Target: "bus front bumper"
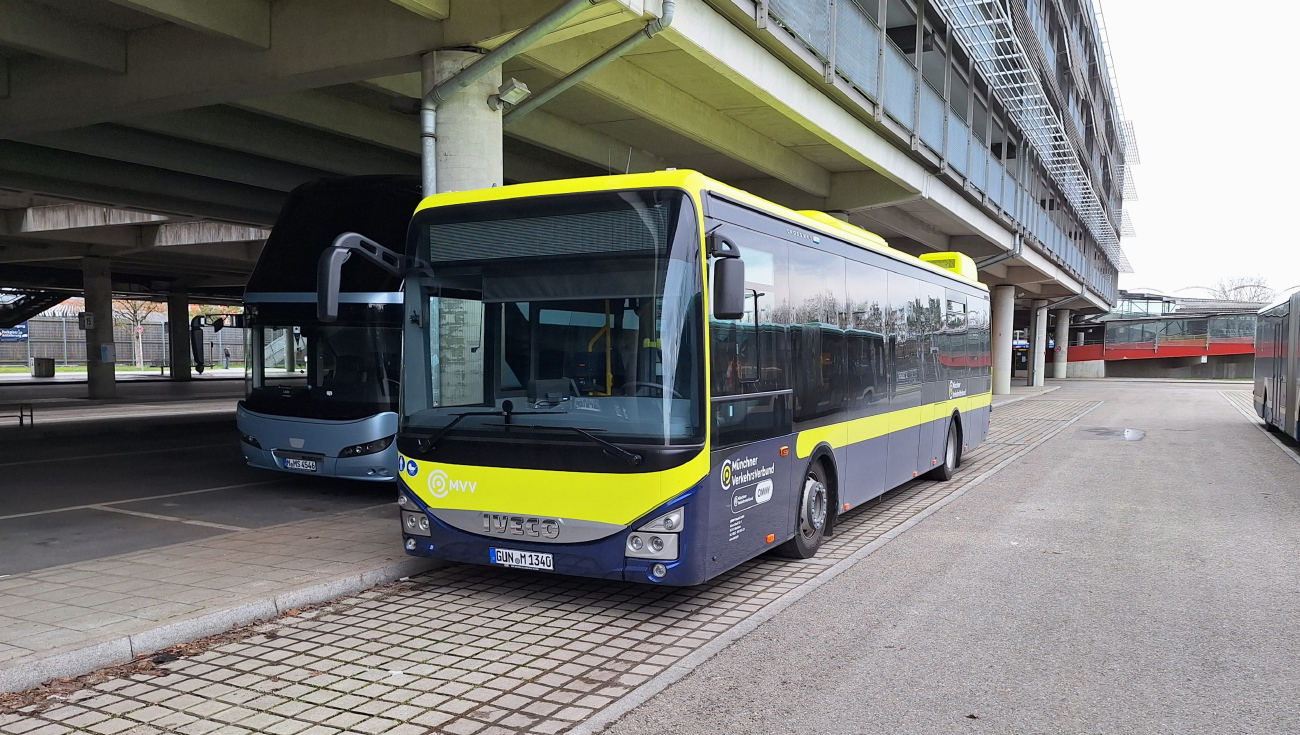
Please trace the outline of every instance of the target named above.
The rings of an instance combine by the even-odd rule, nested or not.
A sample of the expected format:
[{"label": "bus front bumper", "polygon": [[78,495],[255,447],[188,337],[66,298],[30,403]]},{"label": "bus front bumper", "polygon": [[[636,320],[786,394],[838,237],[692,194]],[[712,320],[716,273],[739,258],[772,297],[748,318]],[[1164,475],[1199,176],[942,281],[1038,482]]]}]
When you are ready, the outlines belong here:
[{"label": "bus front bumper", "polygon": [[[241,436],[241,450],[249,466],[301,475],[331,477],[369,481],[392,482],[397,472],[398,459],[395,441],[381,451],[358,456],[339,458],[342,448],[396,435],[396,414],[389,412],[354,421],[329,421],[269,415],[248,411],[241,402],[237,409],[237,423]],[[251,437],[257,445],[248,442]]]},{"label": "bus front bumper", "polygon": [[[417,513],[428,519],[428,535],[407,533],[403,527],[403,539],[407,554],[447,561],[512,568],[495,562],[492,556],[495,549],[550,555],[554,569],[539,571],[573,576],[677,586],[698,585],[707,579],[703,557],[690,554],[704,517],[699,508],[692,507],[697,488],[693,488],[655,509],[623,530],[603,539],[582,543],[530,543],[517,536],[491,537],[464,531],[446,524],[430,513],[425,505],[399,482],[406,499],[399,514],[399,523],[403,514]],[[675,560],[653,560],[625,556],[629,535],[642,524],[677,508],[686,508],[686,523],[678,537],[678,552]],[[662,577],[654,574],[656,565],[662,565]]]}]

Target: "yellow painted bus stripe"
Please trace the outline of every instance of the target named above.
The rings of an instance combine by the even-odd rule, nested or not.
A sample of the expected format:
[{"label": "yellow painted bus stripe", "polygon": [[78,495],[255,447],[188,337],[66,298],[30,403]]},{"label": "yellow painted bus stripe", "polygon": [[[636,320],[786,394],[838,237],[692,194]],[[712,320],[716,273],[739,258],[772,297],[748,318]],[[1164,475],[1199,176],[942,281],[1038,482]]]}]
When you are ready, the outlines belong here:
[{"label": "yellow painted bus stripe", "polygon": [[968,396],[857,419],[799,432],[796,442],[796,453],[799,458],[807,458],[817,446],[824,443],[835,449],[865,441],[924,424],[951,415],[953,410],[965,414],[991,404],[991,392],[972,396]]}]

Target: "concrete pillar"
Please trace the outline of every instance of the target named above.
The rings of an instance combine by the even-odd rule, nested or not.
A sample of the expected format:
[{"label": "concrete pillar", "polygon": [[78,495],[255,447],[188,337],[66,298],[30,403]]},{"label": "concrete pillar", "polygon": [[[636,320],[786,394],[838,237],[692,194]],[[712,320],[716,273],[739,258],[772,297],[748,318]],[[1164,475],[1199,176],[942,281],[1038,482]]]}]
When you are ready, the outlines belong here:
[{"label": "concrete pillar", "polygon": [[1067,377],[1068,348],[1069,350],[1068,330],[1071,312],[1067,309],[1057,309],[1055,313],[1056,323],[1054,340],[1055,350],[1053,357],[1054,370],[1053,374],[1056,379],[1063,379]]},{"label": "concrete pillar", "polygon": [[993,395],[1008,395],[1011,391],[1011,378],[1013,370],[1013,325],[1015,290],[1013,286],[995,286],[992,290],[991,317],[992,325],[991,352],[993,384]]},{"label": "concrete pillar", "polygon": [[[438,192],[463,191],[501,186],[503,182],[502,112],[489,107],[489,96],[496,94],[501,82],[501,74],[499,66],[439,105],[436,112],[436,142],[435,169]],[[423,90],[426,94],[435,86],[482,57],[479,53],[455,50],[441,50],[423,56],[422,77]]]},{"label": "concrete pillar", "polygon": [[188,294],[183,290],[168,293],[167,300],[169,354],[171,369],[170,379],[177,381],[187,381],[191,379],[190,334],[190,323]]},{"label": "concrete pillar", "polygon": [[1032,303],[1031,324],[1030,359],[1029,363],[1030,371],[1027,385],[1041,387],[1045,385],[1045,353],[1047,342],[1048,301],[1035,299]]},{"label": "concrete pillar", "polygon": [[93,328],[85,330],[88,380],[88,398],[93,399],[107,399],[116,397],[115,376],[115,345],[113,331],[112,293],[110,261],[102,258],[82,258],[83,292],[86,312],[93,321]]}]

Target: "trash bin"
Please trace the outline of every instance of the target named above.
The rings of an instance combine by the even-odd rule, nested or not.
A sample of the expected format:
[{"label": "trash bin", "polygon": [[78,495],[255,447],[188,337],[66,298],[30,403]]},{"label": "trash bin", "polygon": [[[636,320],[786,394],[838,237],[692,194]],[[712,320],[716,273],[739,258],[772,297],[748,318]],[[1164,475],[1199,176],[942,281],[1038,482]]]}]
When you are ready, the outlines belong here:
[{"label": "trash bin", "polygon": [[35,357],[32,360],[31,373],[33,378],[53,378],[55,375],[55,358]]}]

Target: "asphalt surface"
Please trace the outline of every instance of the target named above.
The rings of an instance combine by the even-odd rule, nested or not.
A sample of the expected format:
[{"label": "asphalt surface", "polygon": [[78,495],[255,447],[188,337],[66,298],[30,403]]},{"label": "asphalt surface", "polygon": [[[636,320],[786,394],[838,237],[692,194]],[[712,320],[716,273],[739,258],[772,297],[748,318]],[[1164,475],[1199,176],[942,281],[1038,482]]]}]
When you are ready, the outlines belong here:
[{"label": "asphalt surface", "polygon": [[1051,400],[1103,399],[1105,403],[1067,430],[769,621],[607,729],[620,735],[674,731],[728,733],[1300,733],[1300,577],[1300,467],[1218,393],[1225,385],[1090,382],[1065,383]]},{"label": "asphalt surface", "polygon": [[290,475],[246,467],[241,453],[233,414],[188,416],[38,425],[34,431],[11,428],[0,431],[5,450],[0,456],[0,576],[163,546],[251,528],[258,528],[391,502],[396,489],[391,484],[354,482]]}]

